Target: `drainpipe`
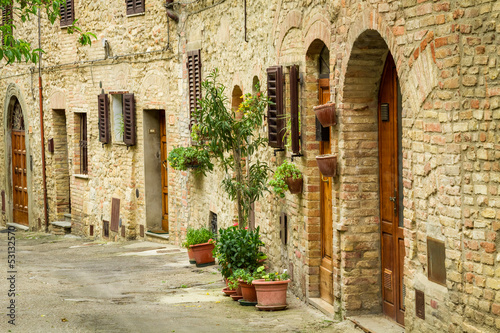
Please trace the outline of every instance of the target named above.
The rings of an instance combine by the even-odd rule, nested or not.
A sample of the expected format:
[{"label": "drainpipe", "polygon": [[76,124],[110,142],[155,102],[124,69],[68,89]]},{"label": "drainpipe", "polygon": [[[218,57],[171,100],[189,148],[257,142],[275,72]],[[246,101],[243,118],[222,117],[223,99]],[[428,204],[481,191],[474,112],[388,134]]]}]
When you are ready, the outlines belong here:
[{"label": "drainpipe", "polygon": [[[47,199],[46,171],[45,154],[44,126],[43,115],[43,100],[41,70],[42,53],[43,52],[39,51],[39,62],[38,66],[39,82],[39,103],[40,119],[41,141],[42,165],[42,177],[44,200],[44,206],[45,228],[45,232],[48,232],[48,225],[49,221]],[[38,10],[38,47],[41,51],[41,23],[40,7]]]}]

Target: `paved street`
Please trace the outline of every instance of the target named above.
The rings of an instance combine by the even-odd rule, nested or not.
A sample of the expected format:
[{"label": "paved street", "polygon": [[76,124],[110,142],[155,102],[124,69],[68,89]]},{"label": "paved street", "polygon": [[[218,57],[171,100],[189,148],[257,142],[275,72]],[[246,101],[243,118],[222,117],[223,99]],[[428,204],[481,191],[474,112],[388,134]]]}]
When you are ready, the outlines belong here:
[{"label": "paved street", "polygon": [[[289,309],[281,312],[259,312],[253,307],[243,307],[220,293],[223,283],[216,267],[197,268],[189,264],[184,250],[177,247],[148,242],[105,243],[91,241],[71,236],[53,236],[39,233],[16,232],[15,256],[16,264],[14,274],[10,274],[7,259],[8,240],[6,232],[0,232],[2,278],[0,285],[1,313],[0,332],[216,332],[361,332],[349,322],[334,323],[321,313],[299,301],[289,294]],[[8,324],[11,298],[15,301],[15,326]],[[11,287],[15,287],[15,298],[8,295]]]}]

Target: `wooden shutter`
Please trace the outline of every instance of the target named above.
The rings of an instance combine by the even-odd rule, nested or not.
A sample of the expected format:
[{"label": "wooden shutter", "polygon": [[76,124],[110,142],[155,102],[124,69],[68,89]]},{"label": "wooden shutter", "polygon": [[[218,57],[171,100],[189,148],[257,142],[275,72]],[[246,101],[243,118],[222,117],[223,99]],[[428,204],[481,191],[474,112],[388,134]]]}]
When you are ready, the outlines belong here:
[{"label": "wooden shutter", "polygon": [[116,232],[118,232],[119,227],[120,211],[120,199],[116,198],[112,198],[111,213],[110,230]]},{"label": "wooden shutter", "polygon": [[126,0],[126,14],[129,15],[137,14],[146,12],[145,11],[145,0]]},{"label": "wooden shutter", "polygon": [[105,144],[109,143],[110,139],[109,126],[109,100],[107,94],[99,94],[98,97],[98,117],[99,125],[98,123],[99,131],[99,141]]},{"label": "wooden shutter", "polygon": [[70,26],[72,25],[75,18],[74,13],[74,1],[72,0],[66,0],[64,6],[64,3],[60,5],[60,16],[61,14],[60,25],[61,27]]},{"label": "wooden shutter", "polygon": [[134,94],[123,94],[123,119],[124,127],[123,138],[123,142],[128,146],[132,146],[136,144],[136,132],[135,109],[135,105]]},{"label": "wooden shutter", "polygon": [[187,63],[189,90],[189,109],[191,117],[194,111],[198,106],[198,99],[201,99],[201,66],[200,49],[192,51],[188,51],[187,56]]},{"label": "wooden shutter", "polygon": [[282,66],[274,66],[267,69],[267,88],[268,97],[272,102],[268,107],[268,139],[270,147],[279,148],[283,148],[283,125],[284,121],[283,116],[283,81]]},{"label": "wooden shutter", "polygon": [[[12,5],[7,5],[6,7],[2,9],[2,25],[11,24],[13,24],[13,10]],[[4,44],[4,36],[2,33],[2,44]],[[12,35],[12,28],[11,26],[10,32]]]},{"label": "wooden shutter", "polygon": [[299,72],[298,67],[299,66],[295,65],[290,68],[290,106],[291,128],[291,146],[293,154],[300,154],[300,140],[299,117]]}]

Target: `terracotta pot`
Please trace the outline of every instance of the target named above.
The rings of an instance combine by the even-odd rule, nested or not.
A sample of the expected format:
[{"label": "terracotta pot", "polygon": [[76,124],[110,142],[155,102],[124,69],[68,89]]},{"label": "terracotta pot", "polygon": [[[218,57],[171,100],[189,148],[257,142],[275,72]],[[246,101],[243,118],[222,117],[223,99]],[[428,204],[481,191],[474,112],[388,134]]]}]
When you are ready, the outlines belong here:
[{"label": "terracotta pot", "polygon": [[257,302],[257,297],[255,287],[253,284],[249,284],[243,281],[240,281],[240,285],[242,293],[243,299],[248,302]]},{"label": "terracotta pot", "polygon": [[241,282],[237,284],[239,285],[237,286],[235,295],[238,296],[242,296],[242,293]]},{"label": "terracotta pot", "polygon": [[279,281],[266,281],[263,279],[258,280],[254,280],[252,284],[255,286],[256,293],[257,297],[258,306],[277,309],[282,307],[286,307],[286,296],[288,284],[291,280]]},{"label": "terracotta pot", "polygon": [[190,264],[196,264],[196,261],[194,257],[193,252],[191,248],[188,248],[187,251]]},{"label": "terracotta pot", "polygon": [[192,245],[190,246],[193,251],[193,254],[196,261],[196,266],[199,267],[203,267],[213,265],[215,264],[215,261],[213,257],[212,252],[214,248],[214,244],[208,243],[204,243],[202,244]]},{"label": "terracotta pot", "polygon": [[297,194],[302,192],[303,182],[303,178],[297,179],[292,178],[294,177],[288,177],[284,180],[287,185],[289,189],[289,191],[293,194]]},{"label": "terracotta pot", "polygon": [[323,127],[327,127],[332,126],[336,124],[336,111],[335,104],[333,103],[327,103],[327,104],[316,106],[313,108],[317,118]]},{"label": "terracotta pot", "polygon": [[332,177],[336,176],[337,166],[337,156],[332,154],[325,154],[327,155],[322,155],[316,156],[316,160],[320,171],[325,177]]}]

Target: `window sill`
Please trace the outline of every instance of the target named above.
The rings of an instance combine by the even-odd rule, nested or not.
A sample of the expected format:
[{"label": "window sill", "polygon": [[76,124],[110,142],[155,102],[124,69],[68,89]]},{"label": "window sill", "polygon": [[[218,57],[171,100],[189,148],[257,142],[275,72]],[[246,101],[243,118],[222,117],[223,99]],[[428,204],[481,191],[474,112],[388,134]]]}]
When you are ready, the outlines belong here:
[{"label": "window sill", "polygon": [[114,141],[113,144],[116,145],[127,146],[123,141]]},{"label": "window sill", "polygon": [[126,17],[130,17],[143,16],[145,15],[145,12],[141,12],[143,13],[138,13],[126,15]]},{"label": "window sill", "polygon": [[89,179],[89,176],[85,174],[75,174],[73,175],[75,178],[82,179]]}]

